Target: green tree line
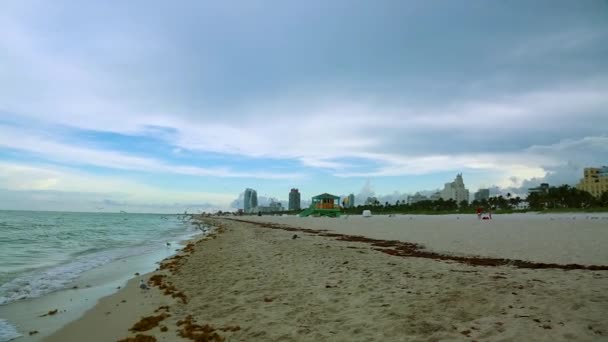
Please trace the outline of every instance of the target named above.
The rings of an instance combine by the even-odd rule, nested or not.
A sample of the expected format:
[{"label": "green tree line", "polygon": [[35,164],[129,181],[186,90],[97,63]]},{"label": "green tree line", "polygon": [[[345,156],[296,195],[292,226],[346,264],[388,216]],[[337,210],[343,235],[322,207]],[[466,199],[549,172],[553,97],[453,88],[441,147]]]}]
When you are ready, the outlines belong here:
[{"label": "green tree line", "polygon": [[587,192],[568,185],[562,185],[557,187],[549,187],[546,192],[532,192],[525,199],[518,196],[512,196],[509,192],[506,196],[500,195],[479,201],[475,200],[471,202],[465,201],[458,203],[454,200],[426,200],[410,204],[404,201],[397,201],[393,204],[388,202],[382,204],[377,200],[365,205],[361,205],[351,208],[344,208],[344,213],[351,214],[361,214],[365,209],[377,213],[424,213],[428,214],[437,213],[475,213],[477,208],[491,209],[497,212],[512,212],[564,210],[582,210],[591,211],[595,209],[602,211],[608,210],[608,191],[597,198]]}]

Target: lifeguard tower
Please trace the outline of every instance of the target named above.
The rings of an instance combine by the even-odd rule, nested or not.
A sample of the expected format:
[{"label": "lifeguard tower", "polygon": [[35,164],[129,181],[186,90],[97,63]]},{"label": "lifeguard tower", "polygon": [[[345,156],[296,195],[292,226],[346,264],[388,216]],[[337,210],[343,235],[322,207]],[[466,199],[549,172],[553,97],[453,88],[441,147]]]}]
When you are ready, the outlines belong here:
[{"label": "lifeguard tower", "polygon": [[300,217],[315,216],[319,216],[336,217],[340,216],[340,210],[339,203],[340,197],[332,195],[327,193],[325,193],[312,197],[312,202],[309,208],[308,208],[299,214]]}]

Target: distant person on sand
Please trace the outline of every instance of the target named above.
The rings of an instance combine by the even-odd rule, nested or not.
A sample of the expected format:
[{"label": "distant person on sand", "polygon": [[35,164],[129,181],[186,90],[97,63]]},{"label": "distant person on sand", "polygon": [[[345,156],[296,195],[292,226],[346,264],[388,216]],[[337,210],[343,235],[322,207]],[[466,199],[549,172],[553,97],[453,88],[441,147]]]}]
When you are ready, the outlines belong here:
[{"label": "distant person on sand", "polygon": [[477,207],[476,212],[479,220],[480,219],[481,219],[483,211],[483,208],[481,207]]}]

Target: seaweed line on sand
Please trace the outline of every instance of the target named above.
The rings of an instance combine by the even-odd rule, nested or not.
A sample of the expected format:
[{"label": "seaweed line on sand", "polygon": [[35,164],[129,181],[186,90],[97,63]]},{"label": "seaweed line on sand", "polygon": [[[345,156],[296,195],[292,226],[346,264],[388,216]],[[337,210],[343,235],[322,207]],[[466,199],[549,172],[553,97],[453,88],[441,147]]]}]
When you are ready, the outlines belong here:
[{"label": "seaweed line on sand", "polygon": [[264,228],[283,230],[293,232],[300,232],[314,235],[334,238],[340,241],[367,243],[374,247],[373,249],[393,256],[408,257],[414,257],[456,262],[474,266],[512,266],[517,268],[536,269],[590,270],[597,271],[603,271],[608,270],[608,265],[591,265],[569,264],[541,263],[515,259],[493,258],[477,256],[458,256],[438,253],[426,250],[420,244],[395,240],[388,240],[374,239],[358,235],[351,235],[332,233],[324,229],[320,230],[295,227],[272,223],[251,221],[239,219],[227,218],[229,220],[255,225]]}]

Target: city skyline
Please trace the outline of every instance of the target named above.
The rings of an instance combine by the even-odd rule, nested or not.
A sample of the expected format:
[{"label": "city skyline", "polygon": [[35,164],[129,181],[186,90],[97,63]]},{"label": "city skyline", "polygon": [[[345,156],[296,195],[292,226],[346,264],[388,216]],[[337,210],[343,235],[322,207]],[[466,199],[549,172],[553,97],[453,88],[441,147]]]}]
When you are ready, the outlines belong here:
[{"label": "city skyline", "polygon": [[154,4],[138,0],[126,2],[92,2],[83,7],[71,0],[48,2],[7,0],[0,17],[0,103],[0,209],[153,212],[232,210],[244,188],[256,188],[260,199],[273,197],[284,201],[290,188],[300,188],[302,201],[324,192],[393,198],[422,191],[440,190],[459,173],[465,174],[467,187],[473,194],[479,187],[518,194],[541,183],[577,185],[585,167],[599,167],[608,163],[608,124],[605,119],[608,106],[608,3],[599,1],[499,1],[452,3],[341,0],[331,1],[273,1],[230,3],[215,1],[184,1],[179,4]]}]

